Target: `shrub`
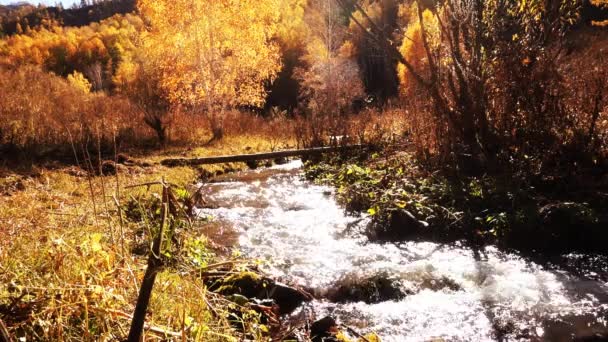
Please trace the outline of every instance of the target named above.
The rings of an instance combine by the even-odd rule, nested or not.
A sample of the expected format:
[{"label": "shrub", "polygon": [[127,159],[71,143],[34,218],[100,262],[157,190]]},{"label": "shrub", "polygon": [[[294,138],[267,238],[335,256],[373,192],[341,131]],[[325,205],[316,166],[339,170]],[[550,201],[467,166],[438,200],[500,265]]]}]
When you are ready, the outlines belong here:
[{"label": "shrub", "polygon": [[0,88],[3,94],[0,98],[0,152],[8,153],[12,157],[23,155],[35,157],[51,153],[65,156],[95,145],[95,150],[113,147],[114,143],[133,145],[149,134],[143,129],[138,112],[124,99],[117,97],[111,97],[101,93],[92,94],[83,92],[81,88],[60,77],[44,72],[37,67],[27,66],[17,69],[0,69]]}]

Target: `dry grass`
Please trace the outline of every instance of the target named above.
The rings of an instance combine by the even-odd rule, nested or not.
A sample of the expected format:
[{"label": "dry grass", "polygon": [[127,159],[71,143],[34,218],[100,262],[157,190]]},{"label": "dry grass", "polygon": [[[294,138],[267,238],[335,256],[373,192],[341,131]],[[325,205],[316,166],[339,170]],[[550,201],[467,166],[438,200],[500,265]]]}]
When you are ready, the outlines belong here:
[{"label": "dry grass", "polygon": [[[146,257],[132,254],[131,250],[138,238],[136,233],[141,227],[120,217],[114,197],[123,203],[130,198],[145,198],[156,189],[136,188],[125,188],[129,185],[157,181],[163,176],[168,182],[191,189],[201,170],[184,167],[170,169],[155,165],[147,168],[133,167],[119,172],[117,176],[97,177],[92,178],[70,175],[74,168],[50,170],[46,169],[34,170],[34,176],[23,176],[3,169],[2,184],[8,193],[0,197],[0,315],[16,338],[24,336],[31,340],[79,341],[84,340],[112,340],[126,337],[139,285],[146,267]],[[150,308],[146,340],[163,339],[162,329],[170,330],[170,337],[177,340],[221,341],[238,339],[241,335],[225,318],[228,305],[225,299],[208,293],[202,281],[192,271],[181,274],[168,270],[158,276]],[[260,140],[241,138],[224,141],[213,147],[202,148],[188,153],[205,154],[222,154],[240,150],[241,144],[251,146],[253,151],[267,147]],[[186,232],[188,240],[206,242],[202,225]],[[254,316],[248,322],[249,333],[260,333]],[[161,155],[149,157],[148,161],[162,159]],[[180,269],[184,272],[188,265],[181,265]],[[214,310],[222,313],[215,317]]]},{"label": "dry grass", "polygon": [[[133,254],[132,249],[142,242],[142,223],[127,221],[117,208],[133,198],[145,200],[160,189],[128,188],[129,185],[158,181],[163,177],[170,183],[190,189],[199,176],[246,168],[240,163],[195,167],[164,168],[158,162],[167,157],[186,156],[193,157],[261,152],[297,147],[297,131],[306,121],[287,118],[285,113],[266,119],[254,114],[235,111],[228,113],[225,122],[226,135],[223,140],[207,143],[211,137],[208,123],[186,113],[176,112],[170,134],[172,144],[151,154],[138,147],[154,136],[131,106],[118,97],[80,92],[62,79],[29,67],[13,71],[3,70],[0,89],[12,89],[0,99],[3,120],[0,124],[0,144],[25,151],[59,149],[68,155],[84,153],[83,145],[93,147],[93,161],[101,150],[111,157],[116,149],[127,150],[140,159],[138,164],[120,169],[116,176],[90,177],[79,167],[53,163],[53,167],[37,166],[24,170],[0,169],[0,317],[14,336],[35,340],[79,341],[84,340],[114,340],[126,337],[140,282],[145,270],[147,257]],[[145,340],[163,339],[211,341],[239,340],[244,332],[260,338],[262,329],[255,314],[248,313],[238,330],[227,319],[227,311],[236,309],[223,298],[208,292],[190,263],[178,265],[179,273],[170,268],[158,276],[149,311]],[[343,133],[358,142],[368,142],[386,138],[401,132],[403,119],[397,110],[384,115],[369,111],[356,116],[335,121]],[[184,240],[200,243],[203,262],[212,262],[214,258],[209,257],[203,222],[187,231]],[[142,160],[153,166],[143,166]],[[39,82],[28,82],[35,77]]]},{"label": "dry grass", "polygon": [[56,153],[70,154],[74,146],[78,148],[84,145],[98,144],[111,146],[115,144],[132,145],[147,139],[147,131],[139,114],[126,100],[116,97],[111,97],[101,93],[91,94],[79,89],[60,77],[45,72],[35,67],[23,67],[16,70],[0,70],[0,88],[4,94],[0,98],[0,113],[3,118],[0,123],[0,146],[10,149],[42,155]]}]

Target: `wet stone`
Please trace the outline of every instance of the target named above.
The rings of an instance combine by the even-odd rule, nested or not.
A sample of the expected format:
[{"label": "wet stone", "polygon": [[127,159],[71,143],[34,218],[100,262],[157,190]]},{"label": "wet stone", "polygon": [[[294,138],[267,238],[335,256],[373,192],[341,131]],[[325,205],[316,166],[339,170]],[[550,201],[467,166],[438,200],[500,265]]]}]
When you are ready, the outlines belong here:
[{"label": "wet stone", "polygon": [[316,321],[311,325],[310,330],[310,335],[311,341],[316,342],[320,342],[339,341],[333,337],[338,332],[338,326],[334,318],[328,316]]},{"label": "wet stone", "polygon": [[271,299],[278,305],[280,314],[287,314],[292,312],[304,302],[312,300],[311,296],[302,290],[277,282],[269,278],[260,276],[252,272],[245,272],[224,279],[220,284],[213,284],[209,287],[212,291],[216,291],[224,295],[233,295],[237,294],[248,298],[258,300]]},{"label": "wet stone", "polygon": [[368,227],[368,236],[371,240],[394,241],[403,241],[411,238],[415,238],[428,235],[430,231],[427,229],[428,225],[426,222],[418,220],[412,213],[406,210],[395,210],[390,215],[387,222],[380,222],[372,224]]},{"label": "wet stone", "polygon": [[288,163],[288,162],[287,158],[281,157],[274,159],[274,163],[277,165],[283,165]]},{"label": "wet stone", "polygon": [[246,164],[250,169],[257,169],[259,166],[259,161],[253,160],[251,161],[247,161]]},{"label": "wet stone", "polygon": [[455,281],[444,276],[440,278],[436,279],[429,279],[422,283],[421,287],[423,288],[430,289],[434,291],[449,290],[454,291],[458,291],[462,290],[461,286],[455,282]]},{"label": "wet stone", "polygon": [[349,280],[328,291],[327,297],[330,301],[339,303],[354,302],[364,302],[368,304],[377,303],[392,300],[397,300],[405,298],[408,293],[402,290],[398,281],[391,279],[384,275],[379,275],[366,279],[353,281]]}]

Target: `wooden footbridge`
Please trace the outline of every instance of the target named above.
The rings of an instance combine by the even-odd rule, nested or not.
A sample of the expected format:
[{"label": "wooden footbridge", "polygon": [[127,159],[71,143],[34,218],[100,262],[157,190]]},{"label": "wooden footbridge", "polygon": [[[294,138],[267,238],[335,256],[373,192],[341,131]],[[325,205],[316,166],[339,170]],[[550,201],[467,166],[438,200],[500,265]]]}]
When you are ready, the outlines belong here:
[{"label": "wooden footbridge", "polygon": [[254,161],[301,156],[320,155],[319,154],[341,152],[365,148],[368,145],[346,145],[344,146],[334,146],[299,149],[295,149],[279,151],[259,153],[234,155],[217,156],[196,158],[176,158],[166,159],[161,161],[161,165],[172,167],[189,165],[190,166],[206,164],[237,162],[249,162]]}]

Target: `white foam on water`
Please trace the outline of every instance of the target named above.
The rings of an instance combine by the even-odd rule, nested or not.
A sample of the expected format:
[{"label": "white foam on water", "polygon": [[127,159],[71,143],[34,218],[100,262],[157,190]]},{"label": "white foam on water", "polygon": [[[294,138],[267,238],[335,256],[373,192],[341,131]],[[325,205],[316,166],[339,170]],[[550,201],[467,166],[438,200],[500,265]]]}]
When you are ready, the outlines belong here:
[{"label": "white foam on water", "polygon": [[[340,304],[321,301],[313,304],[317,315],[331,314],[364,332],[378,331],[384,341],[427,341],[437,337],[452,341],[493,341],[496,337],[496,320],[541,339],[545,332],[541,320],[572,315],[589,315],[608,308],[607,304],[590,295],[576,292],[576,284],[581,280],[564,272],[552,271],[516,255],[503,252],[491,246],[476,252],[459,244],[443,245],[427,242],[387,243],[381,244],[370,242],[362,232],[369,219],[364,216],[359,217],[347,216],[332,196],[333,189],[308,182],[294,171],[302,166],[299,161],[263,170],[251,171],[260,177],[247,180],[207,184],[201,190],[209,202],[221,205],[219,209],[199,209],[201,214],[210,215],[230,225],[240,233],[240,249],[249,256],[265,260],[267,271],[301,285],[321,292],[347,279],[365,279],[381,274],[387,274],[396,279],[411,293],[401,300],[369,304],[363,302]],[[433,288],[432,284],[447,279],[459,289]],[[608,285],[596,281],[593,288],[608,295]],[[602,319],[598,318],[592,323],[601,327]]]}]

